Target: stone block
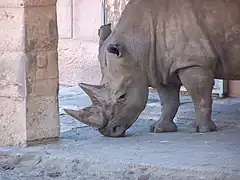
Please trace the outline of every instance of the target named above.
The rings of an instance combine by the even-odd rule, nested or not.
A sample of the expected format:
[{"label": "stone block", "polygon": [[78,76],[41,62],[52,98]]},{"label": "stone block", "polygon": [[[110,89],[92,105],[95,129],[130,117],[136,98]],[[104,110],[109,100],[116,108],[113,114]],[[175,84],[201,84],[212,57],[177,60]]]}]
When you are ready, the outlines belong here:
[{"label": "stone block", "polygon": [[36,6],[40,6],[55,5],[57,0],[1,0],[0,3],[0,7],[19,7]]},{"label": "stone block", "polygon": [[46,6],[53,5],[54,5],[54,7],[57,2],[57,0],[22,0],[23,2],[24,7],[33,6]]},{"label": "stone block", "polygon": [[33,82],[29,82],[28,85],[28,94],[32,96],[57,96],[59,87],[59,80],[57,79],[46,79],[44,80],[37,80]]},{"label": "stone block", "polygon": [[76,39],[89,40],[93,41],[98,40],[98,30],[102,23],[103,16],[102,11],[102,6],[101,1],[91,0],[84,0],[78,1],[80,0],[74,0],[73,7],[74,7],[73,12],[73,37]]},{"label": "stone block", "polygon": [[57,5],[57,15],[58,25],[59,37],[62,38],[72,38],[72,4],[72,0],[58,0]]},{"label": "stone block", "polygon": [[37,60],[36,80],[51,79],[57,79],[59,74],[58,71],[58,54],[56,49],[55,51],[41,52],[38,53]]},{"label": "stone block", "polygon": [[59,75],[58,74],[58,57],[56,49],[55,51],[29,52],[27,56],[28,58],[28,76],[27,80],[28,86],[28,93],[32,96],[57,96],[58,90],[58,83],[59,85],[58,79]]},{"label": "stone block", "polygon": [[0,96],[13,97],[17,97],[22,96],[20,97],[25,97],[26,89],[26,66],[27,60],[24,52],[13,52],[7,51],[9,52],[0,52]]},{"label": "stone block", "polygon": [[0,45],[0,50],[3,51],[19,51],[24,50],[25,46],[25,42],[24,37],[25,36],[24,29],[24,9],[22,8],[8,8],[0,7],[0,40],[1,38]]},{"label": "stone block", "polygon": [[54,96],[52,97],[50,96],[46,97],[42,96],[34,97],[30,96],[28,97],[27,106],[27,121],[26,125],[27,129],[27,142],[31,144],[32,142],[37,140],[58,138],[60,135],[60,125],[59,118],[58,101],[58,97]]},{"label": "stone block", "polygon": [[58,43],[58,36],[57,23],[56,8],[55,6],[51,6],[43,7],[45,6],[41,6],[39,7],[29,7],[25,8],[25,27],[27,36],[26,37],[26,50],[29,51],[37,51],[52,50],[57,49]]},{"label": "stone block", "polygon": [[1,0],[0,3],[0,7],[22,7],[23,5],[24,0]]},{"label": "stone block", "polygon": [[50,79],[54,79],[58,78],[58,55],[57,50],[53,50],[51,51],[45,51],[33,52],[29,52],[27,53],[28,61],[28,75],[31,80],[31,81],[42,80]]},{"label": "stone block", "polygon": [[0,110],[1,108],[0,115],[0,143],[1,145],[20,146],[26,146],[26,106],[25,99],[21,97],[4,97],[0,96]]}]

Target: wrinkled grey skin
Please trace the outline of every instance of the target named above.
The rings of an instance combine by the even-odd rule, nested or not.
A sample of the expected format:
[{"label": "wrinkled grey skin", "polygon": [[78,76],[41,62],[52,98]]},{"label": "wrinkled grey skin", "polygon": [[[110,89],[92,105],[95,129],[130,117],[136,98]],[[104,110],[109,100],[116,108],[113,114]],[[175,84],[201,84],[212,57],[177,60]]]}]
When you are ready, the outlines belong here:
[{"label": "wrinkled grey skin", "polygon": [[160,97],[162,106],[162,113],[160,119],[149,129],[156,133],[177,131],[177,127],[173,120],[179,107],[179,93],[181,84],[185,86],[192,98],[194,104],[196,115],[196,120],[193,124],[193,132],[206,132],[218,130],[211,118],[212,108],[212,98],[211,94],[214,83],[214,78],[233,80],[240,80],[240,0],[188,0],[132,0],[126,7],[115,29],[111,32],[110,25],[102,26],[99,31],[100,40],[99,45],[99,58],[102,74],[102,78],[101,85],[97,86],[85,84],[80,84],[93,101],[93,106],[83,110],[65,110],[68,114],[85,123],[98,128],[99,132],[106,136],[116,137],[123,136],[126,130],[135,122],[139,115],[145,108],[148,97],[148,86],[156,88]]}]

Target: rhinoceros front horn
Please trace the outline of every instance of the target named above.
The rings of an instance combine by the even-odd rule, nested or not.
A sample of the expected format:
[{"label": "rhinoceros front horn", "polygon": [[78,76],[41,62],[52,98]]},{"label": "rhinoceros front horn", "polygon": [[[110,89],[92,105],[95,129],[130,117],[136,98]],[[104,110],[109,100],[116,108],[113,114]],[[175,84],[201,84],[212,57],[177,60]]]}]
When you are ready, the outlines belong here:
[{"label": "rhinoceros front horn", "polygon": [[106,90],[105,86],[101,85],[92,85],[84,83],[80,83],[79,85],[86,93],[90,98],[93,104],[96,105],[105,100],[106,100],[107,96],[107,88]]},{"label": "rhinoceros front horn", "polygon": [[105,124],[105,119],[103,118],[102,109],[100,107],[96,106],[91,106],[83,109],[77,110],[68,109],[64,109],[65,112],[69,115],[81,122],[85,124],[96,128],[100,128],[104,126]]}]

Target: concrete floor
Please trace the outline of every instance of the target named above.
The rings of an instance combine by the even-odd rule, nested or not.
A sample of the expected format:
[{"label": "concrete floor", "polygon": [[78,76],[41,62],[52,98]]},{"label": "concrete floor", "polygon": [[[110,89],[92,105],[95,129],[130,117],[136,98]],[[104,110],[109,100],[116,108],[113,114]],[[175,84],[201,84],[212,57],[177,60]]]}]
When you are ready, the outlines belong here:
[{"label": "concrete floor", "polygon": [[240,180],[240,99],[222,99],[214,98],[214,107],[212,117],[218,126],[220,131],[203,134],[192,134],[188,132],[188,127],[195,117],[191,100],[189,96],[181,96],[181,106],[175,120],[179,128],[179,132],[159,134],[149,133],[149,126],[160,117],[160,104],[157,96],[154,92],[150,92],[148,105],[135,124],[129,129],[127,138],[108,138],[101,135],[94,129],[84,125],[64,114],[62,108],[66,108],[84,107],[90,103],[88,97],[77,87],[65,88],[60,90],[61,136],[61,140],[53,143],[27,148],[14,148],[0,147],[0,180],[29,180],[55,179],[64,180],[70,179],[85,180],[111,180],[123,180],[127,179],[132,180],[187,180]]}]

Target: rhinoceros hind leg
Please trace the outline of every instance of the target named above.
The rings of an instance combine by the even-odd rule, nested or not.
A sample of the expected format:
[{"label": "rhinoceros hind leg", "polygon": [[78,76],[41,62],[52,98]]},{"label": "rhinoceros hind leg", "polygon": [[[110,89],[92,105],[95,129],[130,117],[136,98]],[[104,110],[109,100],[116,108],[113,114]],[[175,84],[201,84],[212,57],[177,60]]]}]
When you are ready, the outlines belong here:
[{"label": "rhinoceros hind leg", "polygon": [[179,75],[180,78],[183,84],[191,96],[193,102],[196,115],[196,120],[193,124],[191,131],[194,132],[199,132],[203,133],[217,130],[217,128],[213,121],[211,120],[212,108],[212,90],[214,83],[214,77],[212,71],[207,69],[204,69],[200,67],[191,67],[186,69],[180,70]]},{"label": "rhinoceros hind leg", "polygon": [[209,121],[203,124],[200,124],[195,121],[192,123],[192,125],[191,132],[194,133],[198,132],[203,133],[214,131],[218,130],[217,129],[217,127],[213,121],[211,121],[213,120]]},{"label": "rhinoceros hind leg", "polygon": [[179,96],[180,86],[176,86],[168,85],[170,86],[163,85],[159,85],[159,87],[157,87],[157,90],[160,98],[162,110],[161,108],[161,116],[159,121],[150,126],[150,132],[160,133],[167,132],[175,132],[177,131],[177,127],[175,123],[173,122],[173,118],[174,118],[178,110],[180,103]]}]

